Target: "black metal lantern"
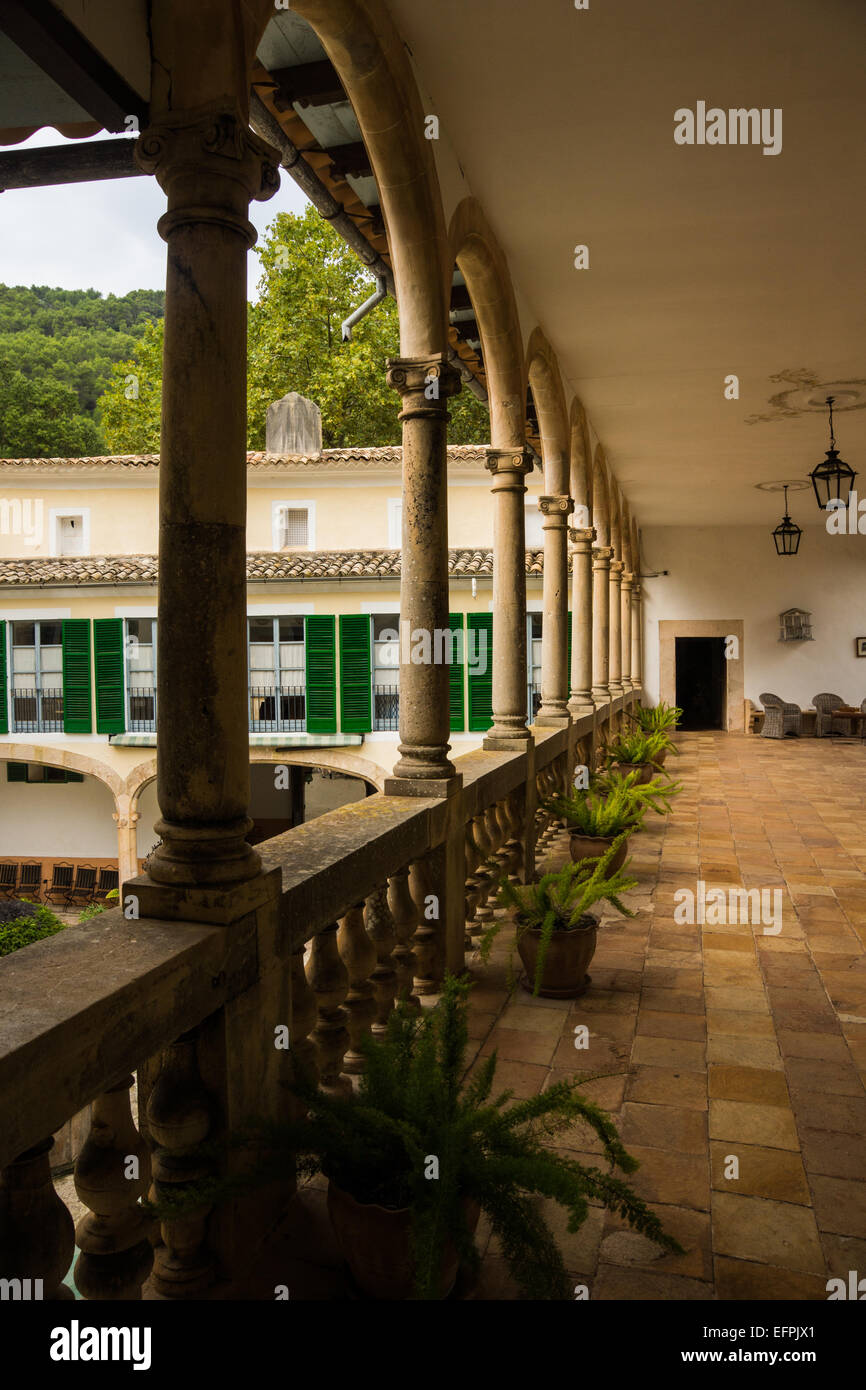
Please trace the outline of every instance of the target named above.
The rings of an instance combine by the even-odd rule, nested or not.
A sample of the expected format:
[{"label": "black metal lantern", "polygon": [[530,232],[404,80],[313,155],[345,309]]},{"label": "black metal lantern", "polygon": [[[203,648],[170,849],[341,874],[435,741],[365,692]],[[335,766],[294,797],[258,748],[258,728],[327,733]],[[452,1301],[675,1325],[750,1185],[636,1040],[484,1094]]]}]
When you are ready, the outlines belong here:
[{"label": "black metal lantern", "polygon": [[829,410],[830,438],[830,447],[824,460],[810,474],[818,505],[825,512],[830,504],[841,503],[842,507],[847,507],[851,489],[856,473],[846,462],[840,459],[835,444],[832,409],[835,398],[828,395],[827,402]]},{"label": "black metal lantern", "polygon": [[793,555],[798,552],[802,531],[791,519],[788,513],[787,493],[789,485],[784,485],[785,499],[785,514],[781,523],[776,527],[772,533],[778,555]]}]

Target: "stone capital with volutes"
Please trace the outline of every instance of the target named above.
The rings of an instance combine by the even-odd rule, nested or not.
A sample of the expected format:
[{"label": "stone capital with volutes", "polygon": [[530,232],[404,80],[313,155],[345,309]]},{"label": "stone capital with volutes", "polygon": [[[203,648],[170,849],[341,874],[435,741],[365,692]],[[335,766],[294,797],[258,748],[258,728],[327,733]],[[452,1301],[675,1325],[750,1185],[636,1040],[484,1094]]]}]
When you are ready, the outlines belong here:
[{"label": "stone capital with volutes", "polygon": [[627,570],[623,572],[621,580],[621,586],[624,592],[631,592],[633,589],[635,581],[635,577],[634,573]]},{"label": "stone capital with volutes", "polygon": [[625,570],[625,565],[623,561],[615,559],[612,559],[610,563],[610,570],[612,578],[614,578],[618,580]]},{"label": "stone capital with volutes", "polygon": [[574,509],[574,500],[566,495],[551,495],[539,497],[537,505],[539,510],[544,518],[541,529],[566,529],[568,520]]},{"label": "stone capital with volutes", "polygon": [[587,527],[568,527],[568,537],[576,553],[587,553],[598,535],[594,526]]},{"label": "stone capital with volutes", "polygon": [[266,201],[279,189],[279,152],[250,130],[238,106],[216,103],[194,109],[169,112],[143,131],[135,146],[135,160],[145,173],[154,175],[168,197],[168,210],[158,223],[159,233],[166,241],[177,227],[197,223],[216,223],[239,233],[252,246],[257,234],[246,214],[250,200]]},{"label": "stone capital with volutes", "polygon": [[403,407],[399,418],[422,417],[447,418],[447,399],[460,391],[462,383],[459,371],[451,365],[445,352],[416,357],[387,359],[387,384],[400,393],[403,400]]},{"label": "stone capital with volutes", "polygon": [[491,472],[495,479],[511,485],[523,492],[527,491],[522,480],[533,468],[533,459],[528,450],[517,446],[511,449],[488,448],[485,463],[486,469]]},{"label": "stone capital with volutes", "polygon": [[597,545],[593,545],[592,550],[594,568],[599,569],[607,569],[614,554],[614,550],[612,546]]}]

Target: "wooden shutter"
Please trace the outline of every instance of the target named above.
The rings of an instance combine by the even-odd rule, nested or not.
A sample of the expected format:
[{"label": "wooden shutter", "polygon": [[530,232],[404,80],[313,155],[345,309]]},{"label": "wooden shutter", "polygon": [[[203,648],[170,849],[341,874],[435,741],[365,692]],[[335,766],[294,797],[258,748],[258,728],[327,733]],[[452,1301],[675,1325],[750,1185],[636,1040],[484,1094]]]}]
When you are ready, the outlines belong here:
[{"label": "wooden shutter", "polygon": [[449,694],[450,728],[452,732],[465,730],[465,710],[464,691],[465,651],[464,614],[452,612],[449,616],[449,627],[455,638],[454,647],[454,656],[463,658],[454,660],[449,669]]},{"label": "wooden shutter", "polygon": [[95,691],[96,695],[96,733],[111,734],[125,732],[123,619],[118,618],[94,620]]},{"label": "wooden shutter", "polygon": [[28,766],[26,763],[17,763],[9,762],[7,765],[7,782],[26,782]]},{"label": "wooden shutter", "polygon": [[[486,666],[484,672],[476,674],[470,668],[468,679],[469,703],[469,715],[468,726],[470,731],[484,731],[492,725],[492,673],[493,651],[493,616],[489,613],[469,613],[467,619],[469,633],[486,633]],[[479,635],[473,639],[473,644],[469,651],[474,658],[480,654],[482,639]]]},{"label": "wooden shutter", "polygon": [[340,723],[342,732],[364,733],[372,730],[371,667],[371,620],[368,614],[340,615],[339,623],[340,641]]},{"label": "wooden shutter", "polygon": [[62,628],[63,708],[64,733],[92,733],[90,629],[90,619],[63,620]]},{"label": "wooden shutter", "polygon": [[7,734],[9,730],[7,667],[7,625],[5,621],[0,621],[0,734]]},{"label": "wooden shutter", "polygon": [[335,619],[333,615],[305,616],[306,708],[306,730],[312,733],[335,733],[337,728],[336,713],[336,656]]}]

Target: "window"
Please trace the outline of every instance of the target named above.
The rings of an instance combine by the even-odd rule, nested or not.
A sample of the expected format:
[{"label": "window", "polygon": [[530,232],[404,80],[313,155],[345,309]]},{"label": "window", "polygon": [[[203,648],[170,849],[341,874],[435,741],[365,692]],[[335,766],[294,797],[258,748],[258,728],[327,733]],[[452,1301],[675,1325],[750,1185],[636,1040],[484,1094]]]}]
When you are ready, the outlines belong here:
[{"label": "window", "polygon": [[312,549],[315,544],[315,503],[306,501],[273,503],[272,517],[273,548],[277,550],[296,549]]},{"label": "window", "polygon": [[249,637],[249,703],[250,731],[257,732],[304,731],[306,719],[304,617],[284,616],[280,617],[252,617],[248,619]]},{"label": "window", "polygon": [[11,621],[11,684],[13,732],[63,732],[63,677],[62,622],[41,620],[23,621]]},{"label": "window", "polygon": [[528,716],[531,723],[533,721],[541,704],[542,627],[543,613],[529,613],[527,617],[528,694]]},{"label": "window", "polygon": [[59,783],[84,782],[83,774],[56,767],[40,764],[15,763],[9,762],[6,766],[6,778],[8,782],[45,783]]},{"label": "window", "polygon": [[388,531],[388,547],[394,549],[402,548],[402,498],[388,498],[387,509]]},{"label": "window", "polygon": [[381,615],[377,614],[372,617],[373,629],[373,691],[374,703],[373,724],[374,730],[398,730],[399,723],[399,613]]},{"label": "window", "polygon": [[49,529],[51,554],[55,556],[69,556],[88,555],[90,551],[90,509],[75,511],[63,511],[56,508],[49,511]]},{"label": "window", "polygon": [[127,702],[127,729],[131,732],[154,732],[156,727],[155,714],[156,692],[155,668],[156,662],[156,620],[152,618],[130,618],[125,620],[125,646]]}]

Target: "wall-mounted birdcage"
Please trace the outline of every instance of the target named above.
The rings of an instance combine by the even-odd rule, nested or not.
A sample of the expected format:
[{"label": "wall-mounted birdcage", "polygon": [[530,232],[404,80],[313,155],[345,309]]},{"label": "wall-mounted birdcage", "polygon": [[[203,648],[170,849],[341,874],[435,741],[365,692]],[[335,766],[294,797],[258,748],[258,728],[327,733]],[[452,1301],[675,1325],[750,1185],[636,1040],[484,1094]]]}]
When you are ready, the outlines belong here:
[{"label": "wall-mounted birdcage", "polygon": [[812,632],[811,613],[797,608],[792,608],[779,615],[780,629],[779,641],[809,641],[814,640]]}]

